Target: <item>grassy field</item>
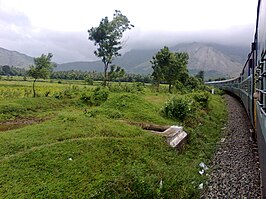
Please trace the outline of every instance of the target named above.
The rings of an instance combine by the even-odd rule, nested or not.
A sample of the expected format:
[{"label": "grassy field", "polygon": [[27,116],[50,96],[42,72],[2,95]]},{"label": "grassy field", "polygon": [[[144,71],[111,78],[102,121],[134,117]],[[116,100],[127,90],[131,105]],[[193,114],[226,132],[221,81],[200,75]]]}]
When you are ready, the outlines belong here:
[{"label": "grassy field", "polygon": [[[66,83],[37,82],[37,92],[39,97],[31,98],[32,93],[25,95],[27,89],[31,90],[31,82],[25,81],[0,81],[0,125],[22,123],[21,128],[10,130],[4,129],[0,134],[0,198],[199,198],[200,190],[198,188],[200,184],[205,182],[207,176],[198,174],[200,162],[210,163],[213,153],[220,138],[220,132],[226,117],[226,111],[221,95],[210,95],[207,107],[198,106],[182,120],[164,116],[161,111],[167,101],[173,98],[173,94],[152,92],[149,88],[135,84],[130,84],[121,86],[115,85],[109,89],[101,89],[97,90],[95,86],[82,85],[78,82]],[[131,122],[164,125],[171,125],[182,124],[189,135],[187,144],[183,150],[178,152],[166,144],[164,137],[130,124]],[[184,99],[192,99],[193,93],[183,95]],[[27,120],[32,122],[28,124]]]}]

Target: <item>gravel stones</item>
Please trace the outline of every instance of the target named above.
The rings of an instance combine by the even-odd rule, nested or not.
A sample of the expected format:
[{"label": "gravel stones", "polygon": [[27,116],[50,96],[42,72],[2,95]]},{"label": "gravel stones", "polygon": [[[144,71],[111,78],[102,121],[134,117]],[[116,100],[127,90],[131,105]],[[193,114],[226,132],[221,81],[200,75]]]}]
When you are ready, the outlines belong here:
[{"label": "gravel stones", "polygon": [[228,95],[225,95],[225,99],[227,103],[228,113],[229,111],[228,121],[225,128],[223,129],[224,135],[220,142],[220,146],[215,155],[211,168],[210,178],[207,186],[201,198],[261,198],[260,177],[260,173],[258,160],[256,143],[252,140],[250,130],[250,123],[246,113],[243,107],[238,100]]}]

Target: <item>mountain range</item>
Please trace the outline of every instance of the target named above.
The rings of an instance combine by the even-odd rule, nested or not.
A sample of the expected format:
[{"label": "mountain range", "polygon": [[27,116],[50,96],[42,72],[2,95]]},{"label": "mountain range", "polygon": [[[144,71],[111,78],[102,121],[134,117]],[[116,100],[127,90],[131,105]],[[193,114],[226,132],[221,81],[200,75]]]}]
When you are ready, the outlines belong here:
[{"label": "mountain range", "polygon": [[[193,42],[195,43],[187,43],[179,44],[170,48],[171,51],[186,52],[189,54],[189,61],[188,68],[191,74],[195,74],[201,70],[205,71],[205,75],[209,78],[212,77],[231,77],[239,75],[248,55],[249,49],[248,47],[227,46],[218,44],[202,43]],[[113,64],[118,65],[125,69],[129,73],[148,74],[152,73],[150,61],[152,58],[160,49],[134,49],[117,58],[113,62]],[[33,64],[33,58],[21,53],[0,48],[0,65],[5,65],[16,66],[22,68],[28,68],[29,65]],[[85,71],[95,71],[99,72],[103,71],[103,63],[100,61],[84,62],[76,62],[57,64],[56,71],[78,70]]]},{"label": "mountain range", "polygon": [[0,65],[4,65],[15,66],[21,68],[26,68],[33,64],[33,58],[31,57],[16,51],[11,51],[0,47]]}]

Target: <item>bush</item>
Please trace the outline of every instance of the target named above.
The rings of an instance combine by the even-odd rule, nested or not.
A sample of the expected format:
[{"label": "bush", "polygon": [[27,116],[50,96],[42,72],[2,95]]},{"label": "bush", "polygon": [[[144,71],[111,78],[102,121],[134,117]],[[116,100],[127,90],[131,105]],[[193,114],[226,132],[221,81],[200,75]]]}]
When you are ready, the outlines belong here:
[{"label": "bush", "polygon": [[91,106],[96,105],[94,106],[98,106],[107,100],[109,94],[108,90],[105,89],[100,87],[97,87],[95,90],[90,93],[83,93],[80,99],[85,103]]},{"label": "bush", "polygon": [[78,94],[79,96],[80,90],[77,86],[71,86],[59,92],[54,93],[53,97],[57,98],[58,99],[64,99],[62,98],[68,99],[72,99],[76,97]]},{"label": "bush", "polygon": [[181,96],[176,96],[172,98],[162,107],[161,111],[163,114],[164,115],[169,118],[177,119],[182,122],[184,121],[185,117],[189,114],[193,112],[193,107],[192,109],[193,104],[193,100],[186,99],[185,97]]},{"label": "bush", "polygon": [[84,81],[85,81],[85,84],[92,85],[93,85],[93,79],[89,77],[86,77]]},{"label": "bush", "polygon": [[193,77],[189,77],[185,83],[185,86],[190,89],[193,90],[198,89],[200,87],[201,83],[198,78]]},{"label": "bush", "polygon": [[183,93],[186,89],[184,85],[179,81],[177,80],[175,83],[175,87],[178,92]]},{"label": "bush", "polygon": [[192,96],[195,101],[203,108],[207,108],[208,106],[210,94],[207,92],[201,92],[199,93],[193,93]]}]

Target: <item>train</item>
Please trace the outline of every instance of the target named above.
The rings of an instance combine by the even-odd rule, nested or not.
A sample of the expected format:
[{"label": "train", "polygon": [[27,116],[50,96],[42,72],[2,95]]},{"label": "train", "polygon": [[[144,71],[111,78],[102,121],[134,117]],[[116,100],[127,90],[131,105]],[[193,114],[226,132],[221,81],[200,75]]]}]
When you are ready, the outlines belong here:
[{"label": "train", "polygon": [[234,78],[221,81],[215,81],[207,82],[205,83],[214,86],[231,93],[238,97],[242,102],[245,108],[250,120],[254,130],[255,137],[257,141],[259,154],[259,159],[261,172],[262,194],[263,198],[266,198],[266,0],[258,0],[257,13],[257,17],[254,38],[253,42],[251,44],[251,49],[246,61],[239,76]]}]

